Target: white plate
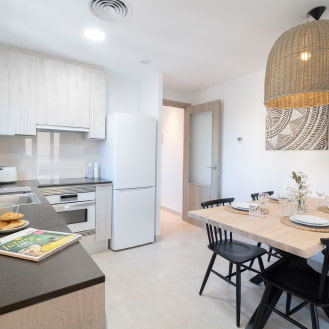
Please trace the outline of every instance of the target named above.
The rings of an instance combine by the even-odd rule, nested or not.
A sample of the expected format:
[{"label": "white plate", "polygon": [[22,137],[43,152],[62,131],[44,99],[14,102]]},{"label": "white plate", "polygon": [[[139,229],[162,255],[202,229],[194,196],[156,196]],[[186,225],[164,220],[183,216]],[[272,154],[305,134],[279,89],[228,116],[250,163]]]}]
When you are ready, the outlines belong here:
[{"label": "white plate", "polygon": [[305,215],[295,215],[290,217],[290,220],[294,221],[294,222],[306,225],[315,226],[329,226],[329,221],[326,219],[320,217]]},{"label": "white plate", "polygon": [[24,219],[26,222],[25,224],[19,227],[11,229],[6,229],[8,230],[2,229],[0,230],[0,234],[7,234],[15,232],[21,230],[25,228],[29,225],[29,221]]},{"label": "white plate", "polygon": [[232,207],[236,209],[241,210],[248,211],[249,209],[249,207],[250,203],[244,202],[235,202],[237,203],[232,203]]}]

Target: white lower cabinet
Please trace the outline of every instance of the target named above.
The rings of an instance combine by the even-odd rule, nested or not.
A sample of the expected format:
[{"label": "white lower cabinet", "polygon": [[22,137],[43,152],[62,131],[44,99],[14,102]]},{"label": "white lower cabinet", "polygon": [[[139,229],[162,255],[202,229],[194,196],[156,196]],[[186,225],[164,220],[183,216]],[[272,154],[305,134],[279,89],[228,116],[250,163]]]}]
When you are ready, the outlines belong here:
[{"label": "white lower cabinet", "polygon": [[107,240],[111,238],[111,224],[112,202],[112,184],[97,184],[96,187],[96,241]]}]

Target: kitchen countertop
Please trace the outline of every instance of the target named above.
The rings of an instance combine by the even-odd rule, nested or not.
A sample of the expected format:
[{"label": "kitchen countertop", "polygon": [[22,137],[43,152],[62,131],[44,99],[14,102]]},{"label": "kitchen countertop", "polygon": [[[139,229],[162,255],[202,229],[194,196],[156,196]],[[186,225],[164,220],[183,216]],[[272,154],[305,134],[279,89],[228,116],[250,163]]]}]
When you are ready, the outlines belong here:
[{"label": "kitchen countertop", "polygon": [[100,178],[96,178],[88,179],[83,177],[81,178],[70,178],[50,179],[39,179],[37,182],[38,186],[41,187],[63,186],[75,185],[94,184],[109,184],[113,182],[111,181]]},{"label": "kitchen countertop", "polygon": [[[22,259],[0,255],[0,285],[1,289],[0,300],[0,315],[63,295],[101,283],[105,281],[105,276],[79,242],[77,242],[52,255],[38,263]],[[24,214],[26,219],[30,221],[29,227],[47,230],[70,232],[64,222],[57,214],[39,190],[37,181],[19,181],[15,184],[10,184],[0,185],[0,187],[31,186],[31,191],[37,194],[42,204],[20,206],[19,212]]]}]

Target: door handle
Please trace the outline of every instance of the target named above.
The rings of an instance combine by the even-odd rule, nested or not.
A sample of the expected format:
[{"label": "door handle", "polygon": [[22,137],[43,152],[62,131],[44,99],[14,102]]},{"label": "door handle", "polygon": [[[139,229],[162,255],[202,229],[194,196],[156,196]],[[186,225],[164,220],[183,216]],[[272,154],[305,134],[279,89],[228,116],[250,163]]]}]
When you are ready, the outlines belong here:
[{"label": "door handle", "polygon": [[209,166],[206,168],[209,168],[215,170],[217,169],[217,166]]}]

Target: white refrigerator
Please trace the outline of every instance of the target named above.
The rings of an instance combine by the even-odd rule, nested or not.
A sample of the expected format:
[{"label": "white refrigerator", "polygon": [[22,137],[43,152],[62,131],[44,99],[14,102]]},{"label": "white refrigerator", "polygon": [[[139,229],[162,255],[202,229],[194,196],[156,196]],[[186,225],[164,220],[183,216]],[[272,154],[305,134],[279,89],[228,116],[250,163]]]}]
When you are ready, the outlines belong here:
[{"label": "white refrigerator", "polygon": [[144,116],[136,114],[120,113],[114,113],[107,116],[106,133],[106,140],[100,143],[100,152],[101,174],[103,178],[111,180],[113,184],[112,217],[112,231],[111,235],[110,248],[114,250],[118,250],[154,242],[155,230],[155,191],[156,147],[156,119],[152,117]]}]

